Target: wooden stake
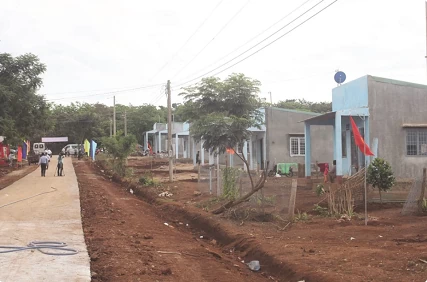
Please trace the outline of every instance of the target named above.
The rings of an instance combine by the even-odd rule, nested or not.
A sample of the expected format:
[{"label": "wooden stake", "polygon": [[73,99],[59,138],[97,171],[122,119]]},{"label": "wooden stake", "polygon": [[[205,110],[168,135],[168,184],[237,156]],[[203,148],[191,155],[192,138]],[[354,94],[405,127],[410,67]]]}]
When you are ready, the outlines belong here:
[{"label": "wooden stake", "polygon": [[297,187],[297,179],[292,179],[292,183],[290,196],[288,213],[288,217],[291,222],[294,218],[295,208],[296,197]]}]

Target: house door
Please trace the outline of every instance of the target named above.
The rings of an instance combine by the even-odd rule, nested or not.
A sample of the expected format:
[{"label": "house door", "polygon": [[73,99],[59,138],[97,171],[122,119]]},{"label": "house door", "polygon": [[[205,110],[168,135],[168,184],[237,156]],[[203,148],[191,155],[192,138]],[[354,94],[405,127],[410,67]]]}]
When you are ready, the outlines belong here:
[{"label": "house door", "polygon": [[[355,172],[359,171],[360,168],[364,167],[365,160],[365,156],[364,155],[356,145],[355,143],[354,136],[353,132],[351,132],[351,165],[355,170]],[[362,127],[358,129],[363,139],[364,137],[364,128]]]}]

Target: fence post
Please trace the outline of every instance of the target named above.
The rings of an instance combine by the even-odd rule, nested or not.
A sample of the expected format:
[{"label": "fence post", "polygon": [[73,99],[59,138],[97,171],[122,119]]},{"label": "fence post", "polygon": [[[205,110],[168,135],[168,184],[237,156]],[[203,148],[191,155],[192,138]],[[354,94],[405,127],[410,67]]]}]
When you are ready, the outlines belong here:
[{"label": "fence post", "polygon": [[427,169],[425,168],[423,168],[423,177],[421,187],[421,191],[418,203],[418,207],[420,214],[423,210],[423,203],[424,197],[426,186]]},{"label": "fence post", "polygon": [[297,184],[297,179],[292,179],[292,183],[290,197],[289,202],[288,217],[291,222],[294,218],[295,204],[296,200]]}]

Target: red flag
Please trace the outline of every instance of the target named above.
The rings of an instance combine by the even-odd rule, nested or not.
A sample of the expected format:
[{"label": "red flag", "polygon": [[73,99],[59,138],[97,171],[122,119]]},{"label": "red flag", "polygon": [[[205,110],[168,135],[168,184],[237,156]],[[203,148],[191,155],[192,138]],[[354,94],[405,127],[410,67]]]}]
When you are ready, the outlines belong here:
[{"label": "red flag", "polygon": [[[366,144],[364,140],[360,134],[359,130],[356,124],[351,116],[350,117],[352,128],[356,146],[357,145],[361,152],[368,156],[374,156],[374,155],[367,144]],[[364,151],[365,148],[365,153]]]},{"label": "red flag", "polygon": [[18,162],[22,162],[22,147],[20,146],[18,146],[17,155],[17,160]]}]

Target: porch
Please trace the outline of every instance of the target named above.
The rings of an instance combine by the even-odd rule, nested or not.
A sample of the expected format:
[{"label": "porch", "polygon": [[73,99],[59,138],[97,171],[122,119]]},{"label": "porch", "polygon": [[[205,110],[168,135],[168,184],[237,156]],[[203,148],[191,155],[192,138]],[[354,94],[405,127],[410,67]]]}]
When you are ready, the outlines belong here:
[{"label": "porch", "polygon": [[[370,146],[369,127],[369,108],[354,108],[356,109],[340,110],[332,112],[304,120],[305,130],[305,143],[306,147],[305,158],[305,174],[306,178],[311,178],[311,166],[312,162],[311,157],[312,140],[311,139],[310,128],[313,126],[317,126],[321,125],[325,126],[333,126],[333,156],[331,156],[330,167],[332,169],[332,161],[336,160],[336,178],[338,183],[341,183],[343,176],[350,176],[356,173],[361,168],[365,166],[365,156],[354,143],[353,133],[350,121],[350,116],[353,118],[359,130],[367,145]],[[375,155],[376,153],[376,148],[371,147]],[[369,164],[370,159],[366,156],[366,160]]]}]

